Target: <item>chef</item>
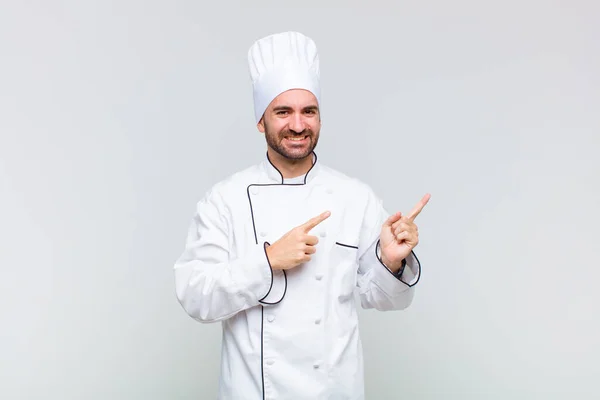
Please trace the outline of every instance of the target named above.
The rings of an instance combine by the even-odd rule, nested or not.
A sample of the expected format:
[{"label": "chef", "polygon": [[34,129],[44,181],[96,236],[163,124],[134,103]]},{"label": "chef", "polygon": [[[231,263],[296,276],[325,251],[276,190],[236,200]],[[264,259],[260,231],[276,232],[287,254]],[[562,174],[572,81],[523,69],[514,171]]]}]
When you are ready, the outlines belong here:
[{"label": "chef", "polygon": [[324,165],[315,154],[321,126],[319,74],[319,59],[315,42],[298,32],[285,32],[261,38],[249,48],[248,59],[253,88],[255,116],[258,130],[266,137],[267,151],[264,159],[212,186],[197,204],[183,252],[174,265],[176,293],[181,306],[195,320],[205,323],[221,322],[223,330],[218,398],[239,400],[282,399],[364,399],[362,344],[359,333],[355,292],[364,309],[400,310],[410,306],[420,274],[420,264],[413,250],[419,241],[415,219],[429,200],[428,194],[407,213],[388,214],[369,185]]}]

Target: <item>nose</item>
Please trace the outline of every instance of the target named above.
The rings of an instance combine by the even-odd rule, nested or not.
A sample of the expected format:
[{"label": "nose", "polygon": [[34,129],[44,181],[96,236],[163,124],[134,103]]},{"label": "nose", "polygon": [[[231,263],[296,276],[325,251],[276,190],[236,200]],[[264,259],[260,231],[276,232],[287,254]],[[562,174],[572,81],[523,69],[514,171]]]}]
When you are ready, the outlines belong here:
[{"label": "nose", "polygon": [[290,131],[296,133],[302,133],[305,129],[305,125],[302,114],[300,113],[294,113],[290,118],[288,126]]}]

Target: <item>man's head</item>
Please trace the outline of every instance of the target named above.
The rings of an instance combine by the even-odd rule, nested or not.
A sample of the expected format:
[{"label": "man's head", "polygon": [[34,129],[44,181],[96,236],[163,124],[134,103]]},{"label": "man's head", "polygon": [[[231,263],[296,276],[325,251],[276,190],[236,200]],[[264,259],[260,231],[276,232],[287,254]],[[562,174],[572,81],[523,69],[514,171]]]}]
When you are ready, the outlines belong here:
[{"label": "man's head", "polygon": [[312,92],[302,89],[291,89],[280,94],[270,103],[261,119],[257,125],[259,130],[265,135],[268,146],[284,158],[292,160],[304,159],[311,154],[318,142],[321,125],[321,119],[318,101]]},{"label": "man's head", "polygon": [[295,160],[306,158],[313,150],[317,143],[321,126],[320,107],[319,57],[314,41],[298,32],[284,32],[265,37],[255,42],[248,51],[248,60],[253,87],[255,116],[259,130],[265,134],[269,147],[285,158]]}]

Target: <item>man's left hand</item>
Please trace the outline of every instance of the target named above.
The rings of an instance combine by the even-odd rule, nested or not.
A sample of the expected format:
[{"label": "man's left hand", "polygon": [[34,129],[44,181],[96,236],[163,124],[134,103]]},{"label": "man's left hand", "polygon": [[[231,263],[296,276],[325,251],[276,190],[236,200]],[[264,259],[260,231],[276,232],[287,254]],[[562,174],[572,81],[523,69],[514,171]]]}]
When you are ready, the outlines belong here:
[{"label": "man's left hand", "polygon": [[414,222],[416,218],[428,202],[430,198],[430,194],[426,194],[408,215],[403,216],[400,211],[390,216],[383,225],[380,236],[380,245],[382,262],[391,270],[395,273],[401,268],[402,262],[408,256],[418,243],[418,228]]}]

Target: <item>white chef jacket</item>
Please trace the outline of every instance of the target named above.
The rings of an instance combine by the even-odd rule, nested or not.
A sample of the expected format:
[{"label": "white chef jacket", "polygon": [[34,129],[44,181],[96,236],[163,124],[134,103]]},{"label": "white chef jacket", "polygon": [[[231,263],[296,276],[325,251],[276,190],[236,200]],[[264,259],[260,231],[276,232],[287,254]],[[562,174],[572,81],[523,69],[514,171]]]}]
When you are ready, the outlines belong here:
[{"label": "white chef jacket", "polygon": [[[221,322],[223,330],[218,398],[224,400],[301,399],[364,399],[362,349],[354,293],[357,289],[362,307],[383,310],[404,309],[410,305],[420,276],[420,264],[414,253],[410,254],[401,275],[395,275],[380,261],[379,238],[382,225],[389,215],[369,186],[322,164],[313,152],[313,165],[306,175],[294,180],[287,181],[267,157],[258,164],[237,173],[214,185],[198,203],[188,234],[185,249],[174,265],[176,292],[180,304],[191,317],[203,323]],[[264,249],[290,230],[327,210],[332,211],[330,216],[309,233],[318,236],[319,242],[310,261],[287,271],[272,271]]]}]

